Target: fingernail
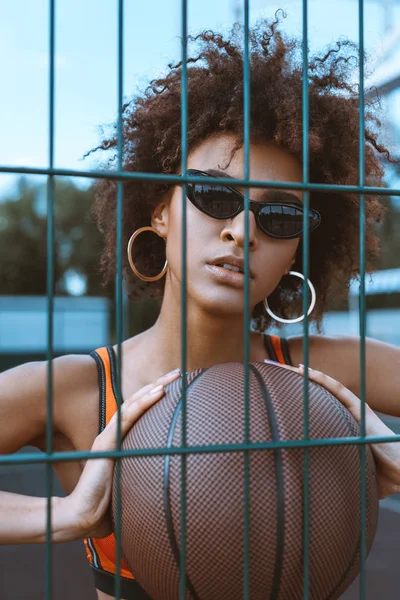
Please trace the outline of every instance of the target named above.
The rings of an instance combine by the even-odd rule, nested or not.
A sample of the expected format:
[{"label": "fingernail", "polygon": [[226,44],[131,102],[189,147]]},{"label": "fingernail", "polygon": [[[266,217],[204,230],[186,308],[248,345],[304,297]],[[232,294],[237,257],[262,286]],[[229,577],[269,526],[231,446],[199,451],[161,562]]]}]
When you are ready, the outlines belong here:
[{"label": "fingernail", "polygon": [[160,385],[156,387],[151,390],[151,393],[154,394],[158,393],[164,388],[162,387],[164,386]]},{"label": "fingernail", "polygon": [[266,360],[265,358],[264,363],[275,365],[279,365],[281,363],[267,359]]},{"label": "fingernail", "polygon": [[167,376],[174,375],[174,374],[182,372],[180,368],[177,368],[175,369],[165,375]]}]

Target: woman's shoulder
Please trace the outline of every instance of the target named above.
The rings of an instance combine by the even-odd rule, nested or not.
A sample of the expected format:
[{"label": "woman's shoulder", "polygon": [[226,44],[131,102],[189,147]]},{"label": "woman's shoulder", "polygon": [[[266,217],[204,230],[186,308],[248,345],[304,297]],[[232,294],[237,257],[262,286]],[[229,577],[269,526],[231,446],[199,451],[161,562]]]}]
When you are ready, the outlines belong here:
[{"label": "woman's shoulder", "polygon": [[[332,356],[348,351],[352,351],[354,347],[359,345],[359,338],[355,336],[328,336],[320,334],[311,334],[308,336],[309,344],[309,352],[311,356],[317,360],[322,360],[327,358],[331,359]],[[303,355],[304,335],[298,336],[288,336],[287,339],[291,352],[293,353],[294,357],[303,359]]]},{"label": "woman's shoulder", "polygon": [[53,364],[54,398],[54,423],[58,430],[73,442],[74,447],[80,449],[91,446],[94,439],[98,435],[99,412],[99,382],[98,369],[95,361],[90,354],[70,354],[54,359]]},{"label": "woman's shoulder", "polygon": [[52,380],[52,394],[53,402],[57,404],[66,403],[76,396],[80,396],[84,393],[92,391],[97,387],[97,371],[95,362],[90,355],[69,354],[52,359],[50,368],[47,360],[24,363],[0,374],[1,388],[6,391],[9,398],[13,396],[23,396],[29,389],[29,395],[31,399],[37,398],[40,405],[45,401],[43,410],[46,408],[50,373]]},{"label": "woman's shoulder", "polygon": [[[14,451],[12,447],[27,444],[31,439],[39,444],[41,437],[45,436],[49,401],[51,399],[54,433],[62,435],[73,443],[84,438],[80,431],[91,432],[95,423],[96,401],[98,397],[98,383],[96,365],[93,359],[88,355],[66,355],[53,359],[51,364],[52,388],[51,398],[49,398],[49,367],[47,361],[37,361],[23,364],[0,374],[0,406],[6,422],[10,428],[9,451]],[[10,436],[13,428],[18,435]]]},{"label": "woman's shoulder", "polygon": [[60,433],[69,439],[77,450],[90,448],[99,431],[99,377],[96,362],[90,354],[70,354],[54,359],[53,364],[53,399],[53,410],[55,427]]},{"label": "woman's shoulder", "polygon": [[[354,336],[336,336],[314,335],[309,335],[309,366],[314,369],[330,375],[345,384],[353,380],[354,370],[359,364],[359,355],[360,341],[358,337]],[[296,336],[287,338],[293,365],[304,364],[304,359],[303,336]]]}]

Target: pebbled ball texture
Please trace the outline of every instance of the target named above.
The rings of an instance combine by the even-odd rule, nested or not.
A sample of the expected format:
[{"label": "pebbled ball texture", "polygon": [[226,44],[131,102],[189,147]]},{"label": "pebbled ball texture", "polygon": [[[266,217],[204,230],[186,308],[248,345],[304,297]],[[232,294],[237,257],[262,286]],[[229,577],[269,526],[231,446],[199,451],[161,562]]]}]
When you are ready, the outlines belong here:
[{"label": "pebbled ball texture", "polygon": [[[245,459],[243,451],[189,454],[186,463],[186,600],[239,600],[243,599],[245,508]],[[303,600],[303,449],[252,450],[249,454],[249,600]],[[121,474],[122,552],[135,577],[153,600],[178,600],[181,520],[181,455],[122,458]],[[314,600],[332,600],[340,597],[360,571],[360,453],[358,445],[337,445],[310,448],[309,456],[309,599]],[[187,373],[187,445],[192,446],[244,443],[244,368],[242,363],[226,363]],[[251,443],[303,439],[303,378],[298,374],[270,364],[252,363],[249,375],[249,439]],[[181,379],[169,385],[163,398],[140,418],[122,442],[123,449],[170,448],[181,446]],[[309,439],[356,436],[360,434],[358,424],[338,400],[319,385],[309,382]],[[371,450],[366,446],[367,552],[371,547],[377,526],[378,502],[375,467]],[[113,482],[113,517],[116,513],[116,486]]]}]

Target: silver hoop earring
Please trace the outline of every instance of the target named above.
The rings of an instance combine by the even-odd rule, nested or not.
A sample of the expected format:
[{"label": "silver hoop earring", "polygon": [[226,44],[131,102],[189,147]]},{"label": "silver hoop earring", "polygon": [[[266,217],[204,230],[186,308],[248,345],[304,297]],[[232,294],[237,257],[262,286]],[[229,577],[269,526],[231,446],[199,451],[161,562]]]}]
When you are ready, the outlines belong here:
[{"label": "silver hoop earring", "polygon": [[[265,298],[263,302],[264,307],[267,313],[274,319],[279,322],[288,324],[301,322],[305,318],[305,314],[295,319],[286,319],[279,317],[273,313],[269,307],[267,298]],[[307,314],[310,315],[314,308],[316,303],[316,293],[315,289],[313,285],[309,279],[306,279],[311,292],[311,303]],[[305,280],[304,275],[298,272],[294,271],[289,271],[289,275],[296,276],[300,278],[304,281]]]}]

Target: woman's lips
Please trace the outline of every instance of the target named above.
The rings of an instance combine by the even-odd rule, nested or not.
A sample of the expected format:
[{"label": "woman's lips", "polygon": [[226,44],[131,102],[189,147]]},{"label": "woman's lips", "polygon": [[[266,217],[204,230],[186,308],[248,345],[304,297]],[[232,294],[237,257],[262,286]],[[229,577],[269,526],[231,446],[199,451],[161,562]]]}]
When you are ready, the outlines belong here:
[{"label": "woman's lips", "polygon": [[[245,278],[244,274],[240,272],[236,272],[217,265],[206,264],[206,269],[215,279],[220,281],[238,289],[243,289],[245,284]],[[252,280],[250,277],[250,284]]]}]

